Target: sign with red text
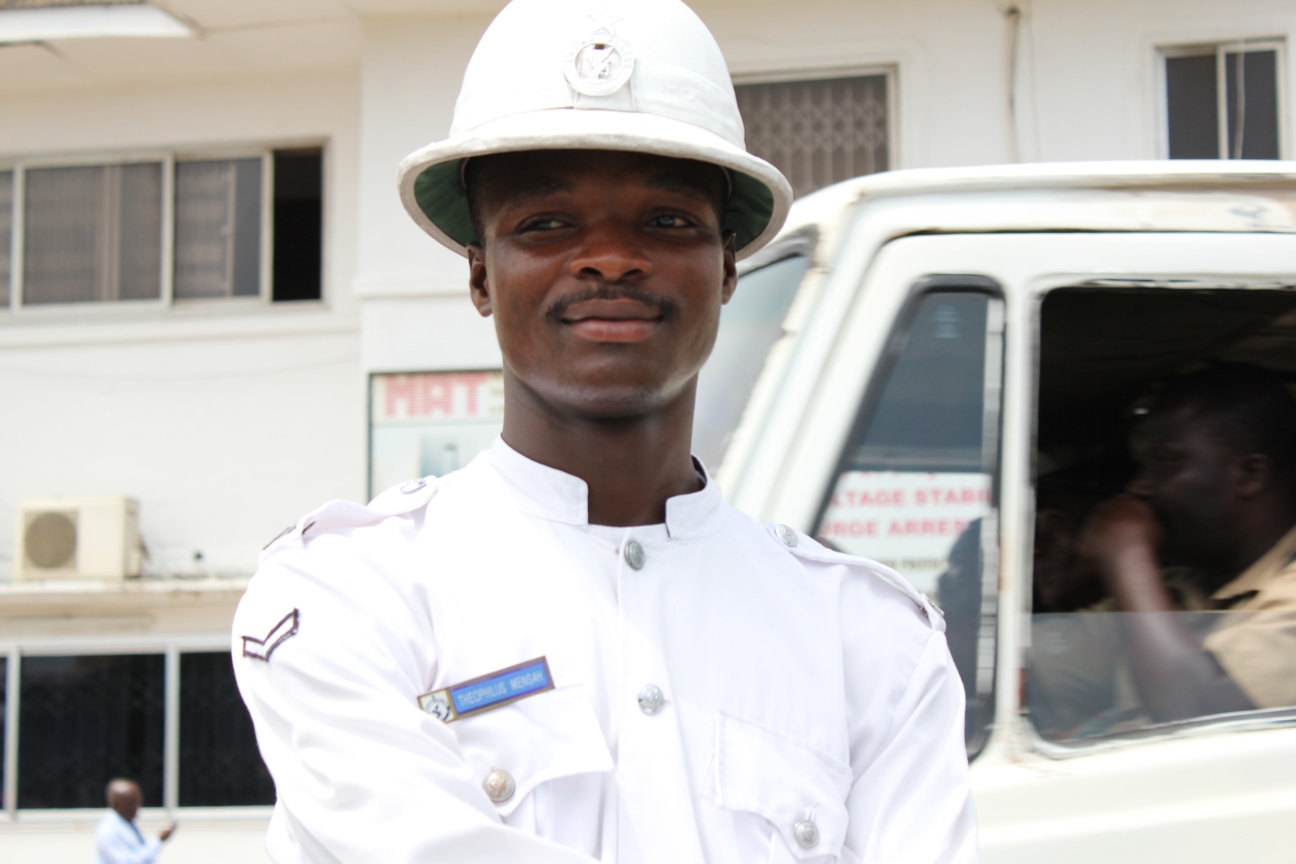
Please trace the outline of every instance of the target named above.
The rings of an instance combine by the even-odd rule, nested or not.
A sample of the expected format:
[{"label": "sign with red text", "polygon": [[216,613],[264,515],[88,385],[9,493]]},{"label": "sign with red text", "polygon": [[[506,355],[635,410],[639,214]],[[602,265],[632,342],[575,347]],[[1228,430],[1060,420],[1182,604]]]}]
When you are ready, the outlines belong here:
[{"label": "sign with red text", "polygon": [[985,515],[990,507],[991,485],[989,475],[975,473],[877,472],[847,472],[839,480],[817,532],[818,536],[842,551],[876,560],[898,571],[924,593],[934,594],[937,578],[945,568],[951,547],[972,521]]},{"label": "sign with red text", "polygon": [[503,375],[498,371],[375,374],[371,377],[370,400],[370,495],[415,477],[446,474],[463,466],[492,443],[503,425]]}]

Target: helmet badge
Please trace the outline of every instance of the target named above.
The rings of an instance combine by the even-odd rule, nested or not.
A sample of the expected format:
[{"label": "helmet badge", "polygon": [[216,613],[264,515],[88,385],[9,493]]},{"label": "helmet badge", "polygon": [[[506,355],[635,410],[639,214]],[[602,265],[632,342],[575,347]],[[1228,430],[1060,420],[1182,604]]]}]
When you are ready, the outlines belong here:
[{"label": "helmet badge", "polygon": [[592,17],[597,27],[590,36],[574,44],[567,53],[564,64],[564,75],[569,84],[577,93],[593,97],[608,96],[620,90],[630,79],[634,65],[634,55],[628,46],[613,34],[612,27],[619,19],[610,17],[606,14]]}]

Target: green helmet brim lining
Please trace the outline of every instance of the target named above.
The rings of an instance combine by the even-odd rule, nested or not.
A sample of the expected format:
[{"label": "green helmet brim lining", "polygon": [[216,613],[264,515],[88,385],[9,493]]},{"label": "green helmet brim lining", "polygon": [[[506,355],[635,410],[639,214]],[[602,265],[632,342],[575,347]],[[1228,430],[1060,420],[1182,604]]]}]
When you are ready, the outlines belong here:
[{"label": "green helmet brim lining", "polygon": [[[415,180],[413,190],[415,199],[422,212],[454,242],[466,246],[478,240],[472,223],[466,192],[461,181],[461,160],[452,160],[427,167]],[[774,209],[774,196],[764,183],[738,171],[732,171],[733,189],[728,200],[724,217],[724,227],[735,232],[735,247],[740,250],[760,236],[768,224]]]}]

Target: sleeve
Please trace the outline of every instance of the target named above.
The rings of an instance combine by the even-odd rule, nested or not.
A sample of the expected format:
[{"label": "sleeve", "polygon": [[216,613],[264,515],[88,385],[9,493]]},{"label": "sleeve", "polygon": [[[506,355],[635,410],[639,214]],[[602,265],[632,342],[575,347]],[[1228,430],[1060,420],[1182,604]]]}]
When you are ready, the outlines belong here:
[{"label": "sleeve", "polygon": [[[394,570],[415,565],[413,561],[387,561],[383,567],[357,553],[346,537],[323,536],[303,548],[290,548],[265,560],[235,615],[233,657],[239,688],[251,714],[263,757],[275,781],[278,800],[268,845],[276,859],[331,864],[523,861],[539,864],[588,864],[591,858],[504,825],[463,758],[452,728],[420,710],[416,700],[434,677],[436,650],[428,602],[392,575]],[[290,615],[296,628],[275,627]],[[276,823],[287,836],[274,836]]]},{"label": "sleeve", "polygon": [[937,610],[905,583],[885,586],[863,574],[855,574],[843,584],[843,640],[853,781],[846,801],[849,820],[843,860],[875,864],[977,864],[979,855],[964,736],[964,689],[944,638],[944,622]]},{"label": "sleeve", "polygon": [[1296,571],[1285,574],[1263,590],[1256,600],[1243,611],[1228,613],[1224,624],[1206,637],[1203,644],[1257,708],[1272,708],[1296,705]]}]

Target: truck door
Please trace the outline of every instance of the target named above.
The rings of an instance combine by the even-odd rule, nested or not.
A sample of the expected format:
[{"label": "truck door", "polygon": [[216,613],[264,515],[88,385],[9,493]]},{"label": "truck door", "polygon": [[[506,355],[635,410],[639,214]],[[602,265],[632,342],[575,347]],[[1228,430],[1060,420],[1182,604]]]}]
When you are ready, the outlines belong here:
[{"label": "truck door", "polygon": [[[923,235],[887,242],[861,272],[835,274],[823,297],[853,293],[809,393],[788,387],[782,416],[799,404],[797,421],[781,439],[772,430],[751,451],[763,474],[741,505],[798,526],[847,551],[885,560],[946,608],[950,644],[969,696],[967,737],[985,859],[990,864],[1021,862],[1291,860],[1290,827],[1296,823],[1296,706],[1281,704],[1160,721],[1150,717],[1130,677],[1126,630],[1100,595],[1058,593],[1051,562],[1059,530],[1075,540],[1092,505],[1128,485],[1134,469],[1128,446],[1143,394],[1163,379],[1211,364],[1247,363],[1296,379],[1296,237],[1276,234],[1096,234]],[[1073,521],[1059,528],[1057,511]]]}]

